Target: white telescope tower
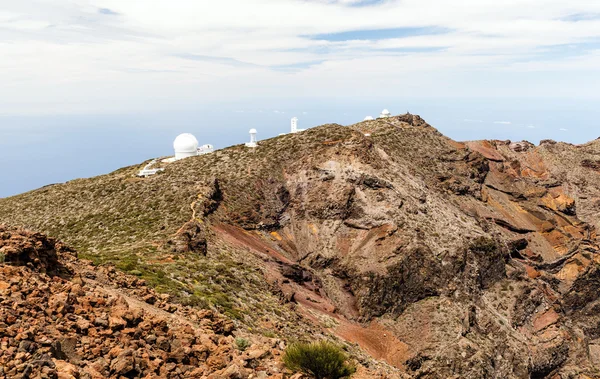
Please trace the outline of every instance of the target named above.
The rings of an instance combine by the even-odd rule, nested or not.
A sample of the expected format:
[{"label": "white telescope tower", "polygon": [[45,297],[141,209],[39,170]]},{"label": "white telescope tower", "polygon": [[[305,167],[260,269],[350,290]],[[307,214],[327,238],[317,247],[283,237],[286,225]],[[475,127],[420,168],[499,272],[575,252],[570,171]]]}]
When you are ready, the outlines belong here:
[{"label": "white telescope tower", "polygon": [[253,128],[249,131],[250,137],[250,142],[246,143],[245,145],[248,147],[257,147],[257,140],[256,138],[257,130]]}]

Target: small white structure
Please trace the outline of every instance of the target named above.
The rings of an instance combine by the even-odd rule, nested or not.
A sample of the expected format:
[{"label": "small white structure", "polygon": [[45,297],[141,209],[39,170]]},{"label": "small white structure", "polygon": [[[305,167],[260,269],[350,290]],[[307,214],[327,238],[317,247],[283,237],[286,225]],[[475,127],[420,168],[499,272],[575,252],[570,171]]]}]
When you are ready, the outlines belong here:
[{"label": "small white structure", "polygon": [[249,131],[250,137],[250,142],[246,143],[245,146],[248,147],[254,148],[257,147],[257,140],[256,138],[257,130],[253,128]]},{"label": "small white structure", "polygon": [[159,168],[151,169],[150,167],[157,163],[157,159],[154,159],[146,165],[143,169],[138,172],[137,176],[140,177],[148,177],[156,174],[159,172],[164,171],[164,168]]},{"label": "small white structure", "polygon": [[197,149],[198,155],[202,155],[209,154],[214,152],[214,146],[210,144],[206,144],[201,146]]},{"label": "small white structure", "polygon": [[185,133],[178,136],[177,137],[174,142],[173,145],[175,152],[175,159],[178,160],[198,155],[198,142],[196,138],[191,133]]},{"label": "small white structure", "polygon": [[293,134],[295,133],[304,131],[306,129],[298,129],[297,124],[298,126],[298,119],[299,118],[295,117],[291,119],[291,133]]},{"label": "small white structure", "polygon": [[139,171],[137,175],[139,177],[147,177],[152,176],[158,173],[159,172],[164,171],[164,168],[158,168],[156,169],[144,169]]},{"label": "small white structure", "polygon": [[375,119],[371,116],[366,116],[364,120],[362,121],[370,121]]},{"label": "small white structure", "polygon": [[391,114],[388,109],[384,109],[381,113],[379,117],[380,118],[387,118],[391,117]]}]

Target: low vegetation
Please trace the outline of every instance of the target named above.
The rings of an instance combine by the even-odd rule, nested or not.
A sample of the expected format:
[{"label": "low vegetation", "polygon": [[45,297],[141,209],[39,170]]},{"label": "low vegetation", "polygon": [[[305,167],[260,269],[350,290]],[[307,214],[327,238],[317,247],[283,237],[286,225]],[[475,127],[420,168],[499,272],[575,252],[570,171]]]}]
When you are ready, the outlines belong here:
[{"label": "low vegetation", "polygon": [[235,341],[236,346],[238,350],[243,351],[244,351],[250,346],[250,342],[247,339],[243,338],[236,338]]},{"label": "low vegetation", "polygon": [[287,348],[283,357],[284,364],[291,370],[302,372],[317,379],[336,379],[349,377],[356,371],[355,367],[347,363],[348,358],[341,348],[334,344],[326,341],[309,343],[296,343]]}]

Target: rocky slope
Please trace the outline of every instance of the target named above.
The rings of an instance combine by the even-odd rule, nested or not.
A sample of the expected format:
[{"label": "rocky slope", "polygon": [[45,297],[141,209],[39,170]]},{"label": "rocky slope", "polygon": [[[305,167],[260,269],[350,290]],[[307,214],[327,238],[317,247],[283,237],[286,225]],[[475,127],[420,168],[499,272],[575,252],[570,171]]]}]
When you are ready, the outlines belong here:
[{"label": "rocky slope", "polygon": [[232,322],[222,315],[208,310],[196,310],[169,302],[169,295],[158,295],[137,278],[120,273],[110,266],[98,268],[76,258],[73,251],[40,234],[0,227],[0,252],[5,255],[5,264],[0,266],[0,376],[11,378],[79,378],[132,377],[191,378],[253,377],[282,377],[283,368],[278,358],[284,345],[283,341],[257,336],[248,339],[246,349],[240,349],[234,337],[235,328]]},{"label": "rocky slope", "polygon": [[[300,133],[261,141],[255,150],[237,146],[170,164],[162,174],[146,179],[133,178],[138,167],[126,168],[105,176],[75,181],[0,200],[0,222],[30,227],[58,236],[98,264],[114,262],[118,268],[141,277],[159,291],[170,293],[178,304],[224,312],[238,328],[288,339],[336,336],[354,345],[353,355],[369,370],[368,376],[504,378],[593,377],[600,375],[600,323],[598,298],[600,187],[600,140],[577,146],[547,140],[537,147],[526,142],[494,141],[457,142],[445,137],[418,116],[408,114],[349,126],[325,125]],[[396,368],[372,361],[369,356]]]}]

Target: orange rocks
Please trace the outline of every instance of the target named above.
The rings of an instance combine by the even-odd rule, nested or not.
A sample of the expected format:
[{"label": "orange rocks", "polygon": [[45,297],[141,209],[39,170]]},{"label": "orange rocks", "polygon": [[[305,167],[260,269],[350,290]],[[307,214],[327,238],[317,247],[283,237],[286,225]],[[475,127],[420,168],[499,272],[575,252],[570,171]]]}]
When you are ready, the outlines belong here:
[{"label": "orange rocks", "polygon": [[553,308],[546,312],[536,317],[533,322],[533,326],[535,333],[547,327],[556,323],[560,318],[560,317]]}]

